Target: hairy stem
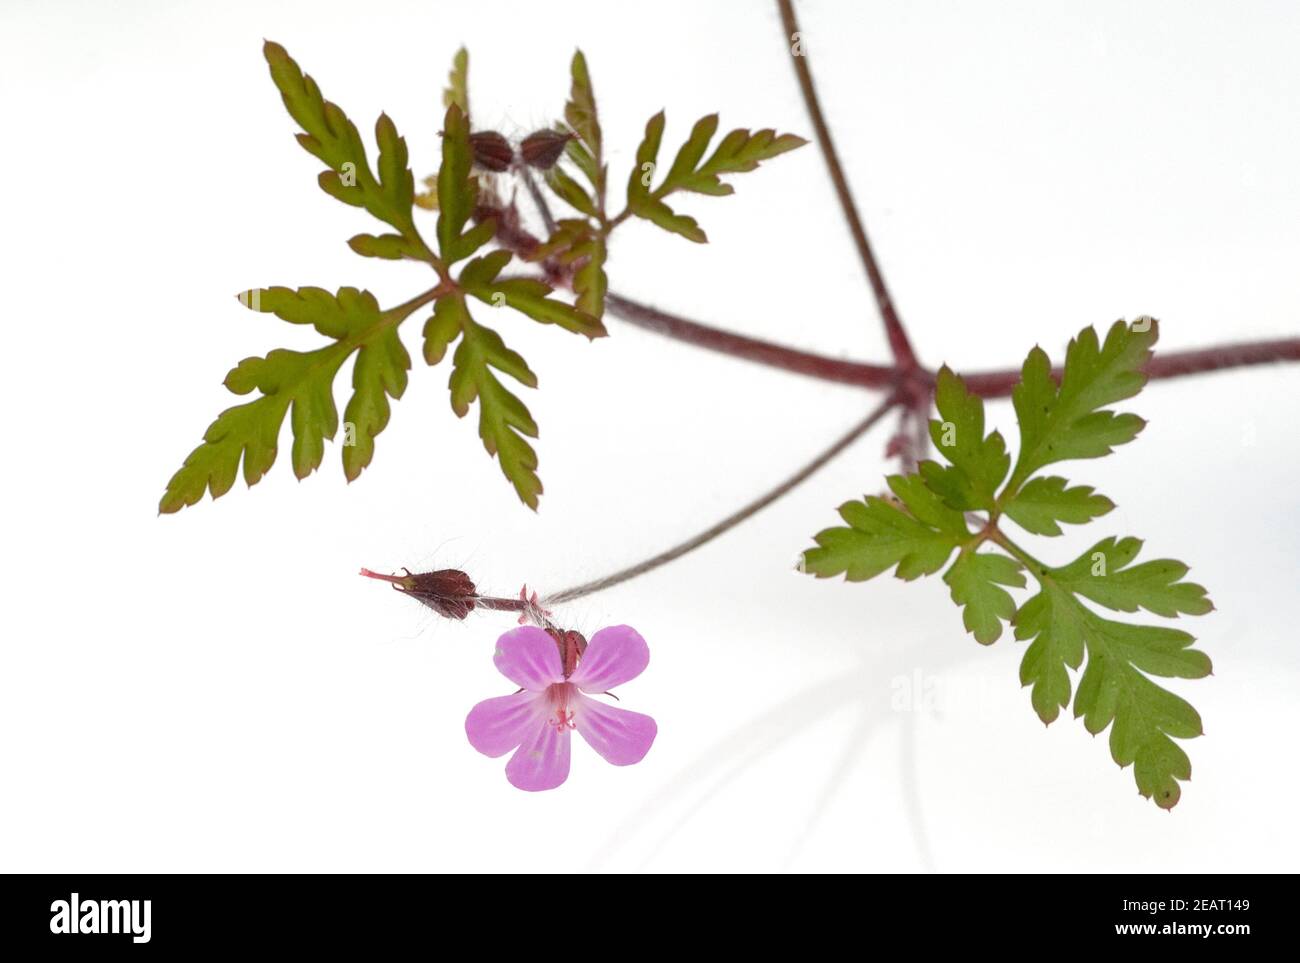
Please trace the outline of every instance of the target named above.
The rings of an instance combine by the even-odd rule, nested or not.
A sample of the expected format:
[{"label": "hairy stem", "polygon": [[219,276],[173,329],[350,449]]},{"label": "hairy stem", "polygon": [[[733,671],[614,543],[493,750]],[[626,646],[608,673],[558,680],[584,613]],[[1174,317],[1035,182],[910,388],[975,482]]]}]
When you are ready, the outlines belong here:
[{"label": "hairy stem", "polygon": [[544,605],[559,604],[589,595],[647,573],[704,545],[756,514],[795,488],[857,440],[898,403],[896,397],[890,395],[826,449],[777,486],[697,535],[650,558],[607,576],[548,595],[542,601]]},{"label": "hairy stem", "polygon": [[531,173],[527,164],[519,163],[516,168],[521,176],[546,229],[548,237],[554,233],[556,228],[556,221],[545,197]]},{"label": "hairy stem", "polygon": [[[738,358],[824,380],[872,389],[883,389],[895,383],[894,367],[834,358],[743,335],[728,332],[611,292],[606,297],[609,312],[636,327]],[[1300,360],[1300,337],[1235,343],[1183,351],[1159,352],[1144,369],[1151,380],[1165,379],[1241,367]],[[963,375],[969,390],[983,397],[1005,397],[1020,379],[1020,369],[1007,369]],[[926,377],[933,382],[934,372],[925,371]],[[1059,368],[1053,372],[1059,378]]]},{"label": "hairy stem", "polygon": [[890,347],[897,366],[905,370],[916,367],[918,363],[876,260],[837,154],[830,131],[822,111],[808,62],[806,47],[802,37],[794,38],[800,31],[791,0],[777,0],[782,18],[793,63],[806,107],[843,213],[874,294],[885,328]]},{"label": "hairy stem", "polygon": [[825,380],[871,388],[887,388],[894,380],[892,367],[837,359],[718,329],[650,306],[610,291],[606,297],[607,310],[630,324],[668,337],[731,356]]}]

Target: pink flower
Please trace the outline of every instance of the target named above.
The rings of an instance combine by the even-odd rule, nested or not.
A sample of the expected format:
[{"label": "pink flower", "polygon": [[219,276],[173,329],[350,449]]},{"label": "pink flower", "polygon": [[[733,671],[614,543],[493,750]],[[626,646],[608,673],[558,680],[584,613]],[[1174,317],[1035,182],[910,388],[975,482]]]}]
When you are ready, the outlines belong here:
[{"label": "pink flower", "polygon": [[[518,693],[479,702],[466,718],[466,732],[471,745],[486,756],[498,757],[515,750],[505,769],[508,781],[518,788],[529,791],[551,790],[566,781],[570,766],[571,730],[576,729],[593,749],[613,765],[624,766],[639,762],[648,753],[658,731],[652,717],[610,706],[583,693],[603,693],[638,676],[649,663],[649,650],[643,638],[632,628],[624,625],[604,628],[593,635],[580,659],[569,645],[563,660],[556,638],[534,625],[513,629],[500,636],[493,660],[499,671],[522,689]],[[582,638],[575,633],[563,633],[567,637]]]}]

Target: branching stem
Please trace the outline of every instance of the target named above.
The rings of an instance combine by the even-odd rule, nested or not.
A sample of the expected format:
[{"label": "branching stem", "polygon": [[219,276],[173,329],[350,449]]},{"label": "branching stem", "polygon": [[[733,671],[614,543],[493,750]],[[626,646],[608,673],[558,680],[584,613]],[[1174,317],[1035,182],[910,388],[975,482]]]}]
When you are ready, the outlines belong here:
[{"label": "branching stem", "polygon": [[[693,537],[643,561],[603,577],[553,593],[541,601],[545,605],[562,604],[628,581],[698,549],[777,501],[852,444],[893,408],[902,408],[922,441],[935,374],[920,365],[895,307],[856,206],[820,104],[791,0],[777,0],[801,92],[836,194],[880,311],[893,357],[891,366],[837,359],[727,331],[609,292],[606,297],[607,311],[637,327],[720,353],[823,380],[889,392],[882,402],[829,447],[774,488]],[[1171,378],[1217,370],[1300,359],[1300,338],[1241,343],[1163,354],[1149,362],[1145,371],[1151,379]],[[1018,368],[966,375],[967,388],[983,398],[1008,396],[1020,377]],[[980,539],[994,541],[1038,575],[1044,567],[1012,542],[990,520]],[[521,166],[519,171],[549,235],[557,224],[545,196],[530,173]],[[526,257],[540,244],[524,229],[498,232],[498,243]],[[483,608],[529,612],[531,604],[522,600],[480,598]],[[546,264],[548,282],[571,283],[572,270]],[[606,235],[629,215],[629,210],[609,221],[602,209],[601,221]]]}]

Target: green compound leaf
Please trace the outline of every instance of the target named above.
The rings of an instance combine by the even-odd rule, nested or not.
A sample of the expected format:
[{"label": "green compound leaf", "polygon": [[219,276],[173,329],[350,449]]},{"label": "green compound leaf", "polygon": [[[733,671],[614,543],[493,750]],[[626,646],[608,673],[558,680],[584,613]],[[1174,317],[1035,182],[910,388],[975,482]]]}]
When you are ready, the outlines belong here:
[{"label": "green compound leaf", "polygon": [[[405,391],[411,361],[396,329],[418,306],[434,303],[424,329],[423,356],[430,365],[440,363],[456,343],[450,380],[452,408],[463,417],[474,402],[480,405],[480,436],[526,504],[536,508],[542,487],[536,473],[537,457],[526,439],[537,436],[537,427],[526,407],[506,386],[502,374],[534,388],[537,380],[523,359],[470,313],[468,298],[512,309],[539,323],[552,324],[591,339],[605,335],[602,319],[607,295],[607,234],[631,212],[612,219],[607,216],[603,140],[590,73],[581,50],[573,56],[571,89],[556,139],[591,189],[556,165],[548,173],[549,186],[584,217],[562,221],[538,253],[554,260],[576,297],[569,305],[543,279],[499,277],[511,255],[503,250],[475,257],[497,234],[492,220],[474,224],[481,182],[473,173],[467,50],[456,52],[443,96],[444,112],[439,170],[417,195],[406,144],[390,118],[382,113],[375,124],[376,153],[370,157],[356,126],[279,45],[268,41],[263,54],[288,112],[301,128],[298,143],[327,167],[318,177],[321,188],[346,204],[365,209],[389,227],[386,231],[356,234],[348,243],[357,254],[386,260],[419,259],[437,271],[437,285],[395,309],[381,310],[371,294],[346,287],[333,295],[318,288],[272,288],[244,293],[246,306],[315,327],[333,342],[313,351],[278,350],[242,362],[226,376],[230,391],[255,398],[222,412],[168,485],[159,509],[168,513],[197,502],[209,490],[215,498],[231,488],[242,464],[247,483],[257,483],[274,462],[283,421],[292,423],[294,471],[302,478],[319,467],[326,439],[335,437],[340,423],[331,389],[342,364],[355,357],[352,394],[344,412],[343,465],[350,480],[372,463],[375,437],[388,425],[391,401]],[[694,141],[679,154],[682,162],[669,189],[728,194],[717,175],[752,169],[763,159],[798,145],[767,132],[726,138],[705,163]],[[427,245],[414,225],[414,207],[437,211],[436,246]],[[670,225],[676,217],[655,198],[646,213]],[[491,181],[483,180],[495,207],[506,209]],[[678,219],[678,227],[690,234],[689,219]],[[452,269],[466,261],[457,280]]]},{"label": "green compound leaf", "polygon": [[[905,579],[938,570],[956,546],[958,555],[943,577],[968,629],[981,644],[997,641],[1009,621],[1017,639],[1029,641],[1019,673],[1039,718],[1049,725],[1074,698],[1074,713],[1094,735],[1109,728],[1111,755],[1122,768],[1131,764],[1140,793],[1169,809],[1180,799],[1180,782],[1190,778],[1190,761],[1177,741],[1202,734],[1200,717],[1188,702],[1158,685],[1151,677],[1203,678],[1212,666],[1189,633],[1167,627],[1124,623],[1102,617],[1084,601],[1122,612],[1146,611],[1165,617],[1206,614],[1214,608],[1202,586],[1186,581],[1187,565],[1169,558],[1134,564],[1142,543],[1136,538],[1106,537],[1069,564],[1056,568],[1040,563],[1009,540],[997,524],[1005,515],[1033,534],[1060,536],[1062,523],[1085,524],[1115,508],[1108,498],[1058,476],[1029,477],[1044,465],[1069,459],[1099,457],[1133,438],[1144,424],[1136,415],[1112,413],[1106,407],[1136,394],[1144,382],[1142,371],[1157,336],[1155,321],[1146,317],[1131,325],[1116,323],[1102,342],[1087,328],[1070,344],[1058,387],[1046,354],[1034,348],[1013,395],[1023,447],[1005,484],[1011,461],[1000,433],[985,434],[984,407],[946,367],[936,379],[937,420],[931,422],[931,437],[948,464],[921,462],[918,474],[888,479],[900,506],[872,498],[840,507],[848,528],[827,529],[816,537],[818,547],[805,553],[805,568],[819,577],[843,573],[850,581],[871,578],[896,563]],[[1025,587],[1022,569],[1029,569],[1040,589],[1018,608],[1008,589]],[[1008,554],[977,552],[985,540]],[[968,513],[986,513],[970,531]],[[1076,690],[1070,673],[1082,669]]]},{"label": "green compound leaf", "polygon": [[919,467],[928,487],[941,495],[951,507],[963,510],[988,510],[994,507],[998,488],[1010,467],[1010,460],[1003,437],[996,431],[984,436],[984,407],[982,398],[968,392],[962,379],[944,365],[937,377],[935,399],[940,418],[930,422],[930,434],[937,448],[952,465],[942,466],[932,461],[923,462]]},{"label": "green compound leaf", "polygon": [[1086,328],[1069,344],[1059,389],[1053,377],[1048,357],[1039,347],[1031,351],[1022,368],[1022,380],[1013,392],[1013,401],[1020,425],[1021,451],[1007,489],[1013,493],[1035,470],[1063,460],[1096,458],[1110,453],[1114,447],[1133,440],[1146,423],[1136,415],[1102,410],[1107,406],[1136,395],[1147,380],[1142,370],[1158,337],[1158,322],[1145,317],[1131,326],[1118,320],[1110,329],[1103,345],[1092,328]]},{"label": "green compound leaf", "polygon": [[292,462],[296,477],[303,478],[320,466],[325,440],[334,438],[339,424],[331,386],[342,364],[357,351],[353,377],[354,394],[346,409],[343,460],[346,476],[352,481],[371,461],[375,436],[386,426],[389,415],[388,397],[399,398],[405,388],[410,361],[395,329],[415,307],[409,305],[383,312],[370,292],[343,287],[334,295],[320,288],[271,288],[244,292],[239,300],[252,310],[273,313],[289,323],[310,325],[336,343],[308,352],[278,349],[263,357],[247,358],[228,373],[225,384],[235,394],[261,393],[257,400],[227,409],[206,430],[203,443],[193,451],[169,482],[158,510],[167,514],[198,502],[207,489],[215,499],[231,488],[242,460],[246,484],[255,485],[276,460],[279,432],[290,410],[293,437]]},{"label": "green compound leaf", "polygon": [[[408,165],[407,148],[388,115],[382,113],[374,130],[379,148],[378,175],[371,169],[359,131],[338,106],[324,99],[315,81],[303,72],[282,46],[267,40],[263,50],[272,76],[288,111],[304,132],[296,137],[303,148],[328,166],[317,178],[323,191],[349,205],[361,207],[398,230],[396,235],[387,235],[379,257],[399,256],[429,261],[433,257],[413,223],[414,179]],[[375,245],[361,240],[352,246],[362,254]]]},{"label": "green compound leaf", "polygon": [[953,601],[963,608],[963,619],[965,626],[981,644],[993,644],[1002,634],[1002,621],[1010,622],[1018,609],[1011,595],[999,586],[1024,587],[1026,583],[1019,562],[1000,554],[981,554],[964,551],[942,577],[949,586]]},{"label": "green compound leaf", "polygon": [[1089,486],[1067,487],[1067,480],[1058,476],[1044,476],[1031,479],[1002,506],[1004,513],[1028,532],[1055,537],[1063,533],[1058,523],[1084,524],[1111,511],[1115,506],[1106,496],[1098,494]]},{"label": "green compound leaf", "polygon": [[807,141],[794,135],[778,135],[772,130],[749,131],[739,128],[724,136],[707,160],[701,161],[718,127],[718,115],[709,115],[697,121],[658,188],[652,187],[665,124],[665,114],[661,111],[648,121],[628,185],[627,202],[631,213],[698,243],[707,243],[707,236],[692,217],[677,214],[662,199],[677,190],[719,196],[731,194],[735,188],[719,179],[721,175],[753,170],[764,160],[804,145]]},{"label": "green compound leaf", "polygon": [[1143,543],[1134,537],[1119,538],[1109,537],[1099,542],[1070,564],[1055,570],[1054,577],[1059,584],[1109,609],[1134,613],[1140,608],[1165,617],[1176,617],[1180,614],[1203,615],[1213,610],[1213,605],[1206,595],[1206,589],[1198,584],[1182,581],[1189,567],[1177,560],[1159,559],[1131,566]]}]

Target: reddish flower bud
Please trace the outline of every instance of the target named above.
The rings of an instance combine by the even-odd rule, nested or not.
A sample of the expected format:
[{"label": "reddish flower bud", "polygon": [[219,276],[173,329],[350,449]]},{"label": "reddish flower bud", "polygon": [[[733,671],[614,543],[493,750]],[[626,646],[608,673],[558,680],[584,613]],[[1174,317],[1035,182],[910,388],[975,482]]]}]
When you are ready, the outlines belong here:
[{"label": "reddish flower bud", "polygon": [[548,170],[557,162],[569,141],[573,139],[573,135],[549,129],[541,129],[527,136],[520,145],[520,152],[525,162],[539,170]]},{"label": "reddish flower bud", "polygon": [[404,568],[405,576],[384,575],[362,568],[360,574],[366,577],[387,581],[393,584],[394,588],[416,599],[444,617],[462,621],[475,608],[477,597],[476,587],[467,574],[460,570],[450,569],[414,574]]},{"label": "reddish flower bud", "polygon": [[508,169],[514,157],[513,149],[507,140],[498,133],[490,131],[473,132],[469,138],[475,163],[486,170],[497,172],[502,172]]}]

